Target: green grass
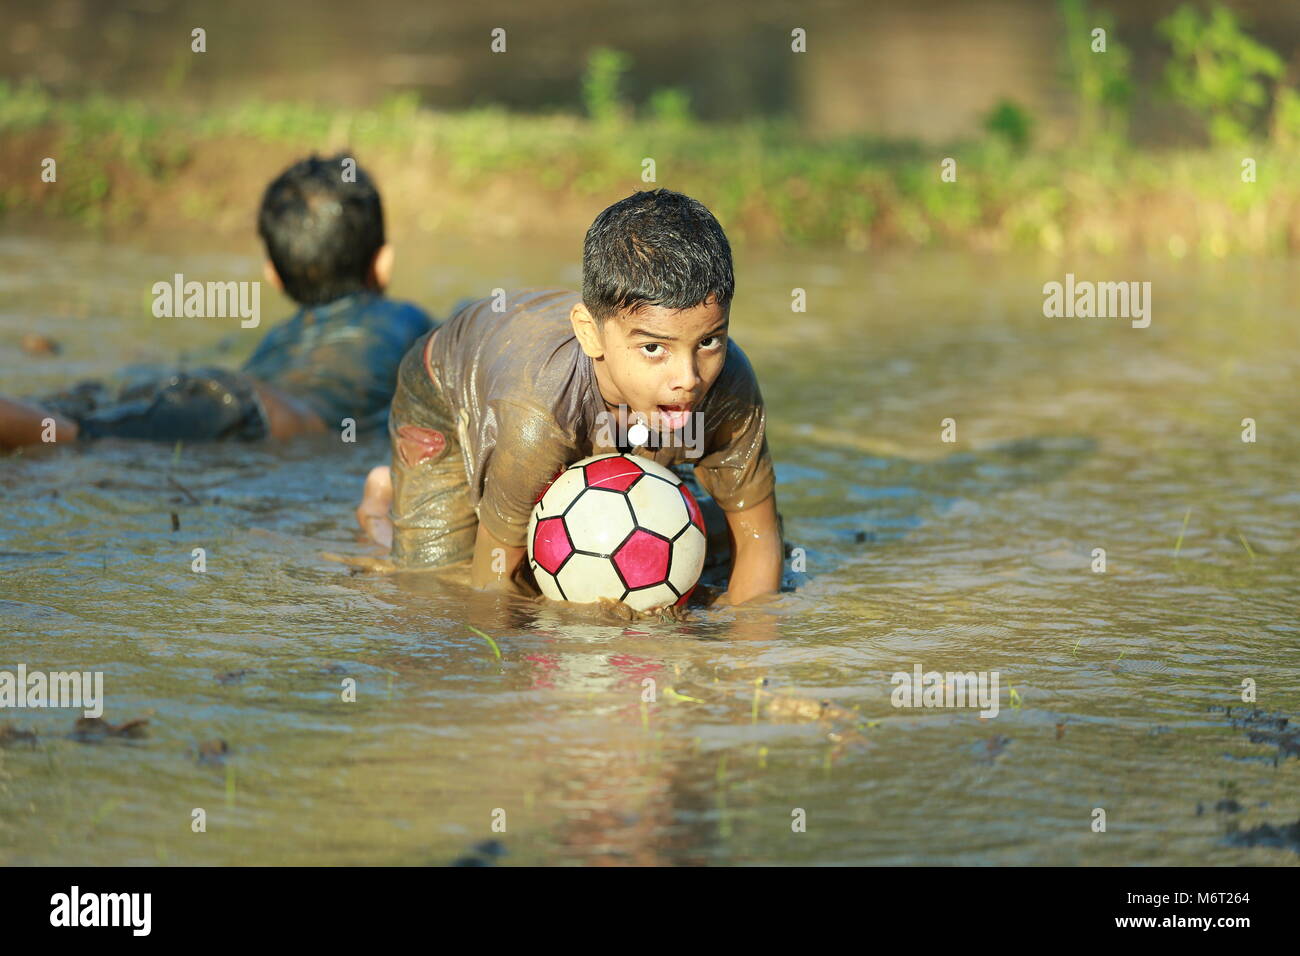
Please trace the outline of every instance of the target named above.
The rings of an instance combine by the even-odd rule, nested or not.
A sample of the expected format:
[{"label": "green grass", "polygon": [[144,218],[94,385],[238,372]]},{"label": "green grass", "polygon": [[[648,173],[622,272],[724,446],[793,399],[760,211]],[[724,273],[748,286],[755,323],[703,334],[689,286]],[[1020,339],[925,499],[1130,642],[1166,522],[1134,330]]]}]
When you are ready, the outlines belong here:
[{"label": "green grass", "polygon": [[503,659],[498,645],[492,637],[479,629],[471,625],[465,625],[473,632],[484,639],[488,644],[495,658],[499,662]]},{"label": "green grass", "polygon": [[[557,196],[577,197],[582,209],[633,189],[664,185],[696,195],[710,206],[735,239],[868,249],[933,246],[1110,253],[1133,248],[1177,257],[1288,252],[1300,236],[1290,217],[1300,203],[1300,153],[1264,145],[1170,152],[1074,146],[1067,150],[1013,149],[998,135],[935,147],[883,140],[866,135],[814,138],[789,121],[765,119],[718,125],[663,111],[640,118],[618,112],[593,120],[574,114],[521,115],[490,107],[443,114],[423,109],[412,95],[399,95],[370,110],[257,100],[203,110],[96,96],[63,100],[34,85],[0,84],[0,140],[15,166],[0,189],[0,215],[22,212],[73,219],[93,228],[135,223],[154,215],[198,228],[230,203],[251,206],[259,189],[248,181],[265,174],[266,157],[353,148],[363,164],[379,168],[382,189],[394,175],[404,177],[401,206],[390,211],[398,221],[420,209],[451,210],[444,227],[468,233],[479,227],[484,195],[531,198],[543,209]],[[26,155],[44,149],[58,161],[58,185],[39,183],[40,156]],[[524,225],[543,231],[586,227],[544,216]],[[1248,155],[1258,161],[1258,183],[1241,183],[1241,160]],[[939,161],[951,155],[958,163],[957,182],[941,182]],[[641,181],[642,159],[654,158],[657,183]]]},{"label": "green grass", "polygon": [[1176,562],[1178,559],[1190,518],[1191,509],[1190,505],[1186,510],[1181,528],[1175,545],[1174,558]]}]

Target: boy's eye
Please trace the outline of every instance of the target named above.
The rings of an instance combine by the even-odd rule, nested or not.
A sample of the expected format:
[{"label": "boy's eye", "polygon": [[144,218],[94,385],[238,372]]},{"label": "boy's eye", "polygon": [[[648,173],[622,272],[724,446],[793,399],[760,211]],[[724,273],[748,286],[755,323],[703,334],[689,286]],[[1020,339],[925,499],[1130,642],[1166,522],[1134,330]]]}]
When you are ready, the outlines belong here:
[{"label": "boy's eye", "polygon": [[703,349],[710,351],[716,350],[721,344],[722,340],[722,336],[710,336],[700,341],[699,346]]},{"label": "boy's eye", "polygon": [[[658,343],[650,343],[641,347],[642,352],[649,357],[657,357],[666,354],[662,345]],[[659,350],[657,351],[648,351],[650,350]]]}]

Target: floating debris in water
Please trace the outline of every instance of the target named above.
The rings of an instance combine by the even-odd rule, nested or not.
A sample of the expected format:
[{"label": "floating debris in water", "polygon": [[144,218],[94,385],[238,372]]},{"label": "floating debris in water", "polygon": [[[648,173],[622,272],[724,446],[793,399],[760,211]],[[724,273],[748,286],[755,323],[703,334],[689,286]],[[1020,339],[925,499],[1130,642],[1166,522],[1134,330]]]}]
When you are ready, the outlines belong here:
[{"label": "floating debris in water", "polygon": [[146,726],[148,722],[148,718],[138,718],[115,725],[102,718],[94,717],[82,717],[77,720],[70,737],[80,742],[93,742],[106,738],[116,738],[139,739],[147,736]]},{"label": "floating debris in water", "polygon": [[181,491],[191,504],[197,505],[201,504],[200,500],[192,492],[173,477],[169,475],[167,478],[169,484]]},{"label": "floating debris in water", "polygon": [[769,719],[775,722],[788,720],[847,721],[856,725],[863,721],[859,713],[836,706],[827,699],[815,700],[786,693],[763,693],[760,689],[756,693],[768,698],[767,711]]},{"label": "floating debris in water", "polygon": [[981,759],[987,762],[992,762],[1005,751],[1013,739],[1003,734],[995,734],[981,741],[982,746]]},{"label": "floating debris in water", "polygon": [[1118,673],[1167,674],[1171,672],[1169,666],[1165,662],[1133,659],[1123,659],[1123,655],[1112,662],[1100,662],[1101,667],[1112,672]]},{"label": "floating debris in water", "polygon": [[1211,705],[1208,711],[1224,713],[1233,728],[1245,732],[1250,743],[1275,747],[1277,752],[1273,758],[1274,765],[1290,757],[1300,758],[1300,728],[1292,727],[1290,718],[1256,709],[1237,708],[1235,715],[1231,706]]},{"label": "floating debris in water", "polygon": [[834,705],[829,699],[815,700],[784,692],[775,693],[761,690],[769,682],[763,677],[761,685],[755,681],[754,712],[761,700],[765,698],[768,718],[772,723],[815,721],[826,727],[826,738],[833,746],[826,756],[827,763],[836,761],[846,748],[869,749],[875,745],[860,731],[875,726],[876,722],[866,722],[859,712]]},{"label": "floating debris in water", "polygon": [[838,759],[844,748],[849,747],[860,749],[867,749],[875,746],[865,736],[856,730],[850,729],[842,731],[828,731],[826,736],[828,741],[836,745],[832,750],[830,755],[832,760]]},{"label": "floating debris in water", "polygon": [[221,685],[228,685],[240,682],[249,674],[254,673],[254,669],[244,668],[217,674],[215,678]]},{"label": "floating debris in water", "polygon": [[199,743],[197,753],[197,759],[200,764],[220,764],[230,752],[230,747],[224,739],[216,738]]},{"label": "floating debris in water", "polygon": [[8,747],[23,743],[28,744],[29,748],[34,749],[37,739],[37,735],[31,731],[20,729],[14,725],[6,723],[0,726],[0,746]]},{"label": "floating debris in water", "polygon": [[472,848],[470,853],[463,856],[454,861],[450,866],[496,866],[496,861],[508,853],[501,841],[490,839],[477,844]]},{"label": "floating debris in water", "polygon": [[[1218,801],[1213,808],[1215,812],[1232,814],[1237,813],[1244,812],[1244,806],[1234,799],[1229,797]],[[1196,816],[1202,816],[1205,811],[1205,807],[1203,803],[1198,801],[1196,809]],[[1267,807],[1268,803],[1261,803],[1257,805],[1262,807]]]},{"label": "floating debris in water", "polygon": [[172,531],[175,532],[180,530],[180,522],[178,514],[175,512],[171,512],[170,515]]},{"label": "floating debris in water", "polygon": [[1277,826],[1265,823],[1246,830],[1232,830],[1225,837],[1230,845],[1241,847],[1265,847],[1290,850],[1300,854],[1300,819],[1293,823]]},{"label": "floating debris in water", "polygon": [[24,334],[21,340],[21,348],[30,355],[39,356],[57,355],[62,351],[61,345],[55,340],[40,333],[30,332]]}]

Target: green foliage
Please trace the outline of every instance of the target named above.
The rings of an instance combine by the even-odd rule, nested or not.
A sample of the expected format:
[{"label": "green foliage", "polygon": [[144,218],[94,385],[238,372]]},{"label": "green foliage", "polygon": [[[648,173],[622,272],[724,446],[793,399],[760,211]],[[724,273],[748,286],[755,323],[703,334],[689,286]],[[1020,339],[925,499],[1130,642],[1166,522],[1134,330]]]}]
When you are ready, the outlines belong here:
[{"label": "green foliage", "polygon": [[1003,98],[985,116],[982,124],[985,131],[1007,143],[1014,151],[1023,152],[1029,147],[1032,137],[1034,120],[1027,110],[1007,98]]},{"label": "green foliage", "polygon": [[[815,138],[789,119],[756,118],[734,123],[706,123],[690,117],[684,93],[656,94],[638,118],[614,110],[616,128],[570,114],[515,114],[497,106],[448,113],[423,109],[412,94],[396,94],[369,110],[261,100],[222,104],[201,112],[110,97],[54,98],[35,87],[0,86],[0,148],[11,154],[17,146],[60,159],[57,189],[40,183],[35,159],[27,175],[0,184],[0,214],[66,215],[92,227],[134,222],[154,211],[194,224],[209,223],[233,203],[255,203],[256,178],[297,154],[355,144],[364,163],[380,170],[426,167],[439,183],[440,228],[474,232],[486,193],[607,198],[639,186],[640,159],[652,154],[675,188],[700,197],[721,218],[734,240],[843,245],[851,249],[966,244],[983,249],[1092,250],[1106,255],[1130,246],[1177,255],[1173,246],[1208,253],[1287,251],[1293,241],[1293,211],[1300,202],[1300,150],[1261,151],[1260,184],[1224,195],[1223,172],[1241,161],[1238,151],[1161,152],[1016,149],[1032,142],[1033,123],[1020,106],[1000,103],[987,119],[992,136],[960,146],[960,185],[942,182],[933,149],[861,135]],[[1273,118],[1278,136],[1300,129],[1300,97],[1288,92],[1278,99]],[[228,152],[236,159],[229,176],[212,176],[191,158]],[[1259,212],[1247,222],[1234,202]]]},{"label": "green foliage", "polygon": [[1235,144],[1248,141],[1260,128],[1269,102],[1267,80],[1280,78],[1284,68],[1283,60],[1272,50],[1243,32],[1234,14],[1223,6],[1215,6],[1208,17],[1192,6],[1183,6],[1159,24],[1158,29],[1170,42],[1173,54],[1165,73],[1166,82],[1174,98],[1205,119],[1211,139],[1216,143]]},{"label": "green foliage", "polygon": [[622,52],[607,48],[595,48],[589,56],[587,68],[582,81],[583,99],[588,116],[597,124],[605,126],[616,124],[626,119],[630,111],[623,99],[619,88],[621,79],[631,65],[631,58]]},{"label": "green foliage", "polygon": [[1271,123],[1271,137],[1279,146],[1293,148],[1300,145],[1300,93],[1288,86],[1278,89],[1275,99]]},{"label": "green foliage", "polygon": [[53,97],[36,82],[29,80],[18,86],[0,78],[0,131],[19,131],[41,125],[52,118],[55,108]]},{"label": "green foliage", "polygon": [[[1129,109],[1133,88],[1130,76],[1130,52],[1114,38],[1114,19],[1110,14],[1089,9],[1085,0],[1059,0],[1065,24],[1067,61],[1078,99],[1080,136],[1085,142],[1118,145],[1127,140]],[[1104,53],[1094,49],[1098,42],[1092,34],[1098,27],[1106,32]]]},{"label": "green foliage", "polygon": [[690,125],[693,120],[689,92],[680,88],[661,88],[652,94],[648,103],[648,109],[651,121],[668,126],[683,128]]}]

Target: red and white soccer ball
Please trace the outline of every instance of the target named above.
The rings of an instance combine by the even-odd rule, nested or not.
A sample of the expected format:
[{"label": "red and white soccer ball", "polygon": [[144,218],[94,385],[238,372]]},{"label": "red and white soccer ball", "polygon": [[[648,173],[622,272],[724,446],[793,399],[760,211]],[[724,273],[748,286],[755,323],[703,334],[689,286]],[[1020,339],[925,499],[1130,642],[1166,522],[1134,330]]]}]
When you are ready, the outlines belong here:
[{"label": "red and white soccer ball", "polygon": [[561,472],[539,498],[530,520],[526,545],[531,568],[544,596],[577,603],[591,603],[603,598],[621,601],[639,611],[685,603],[698,580],[704,564],[706,548],[705,522],[700,507],[689,490],[671,470],[647,458],[625,454],[610,454],[583,459]]}]

